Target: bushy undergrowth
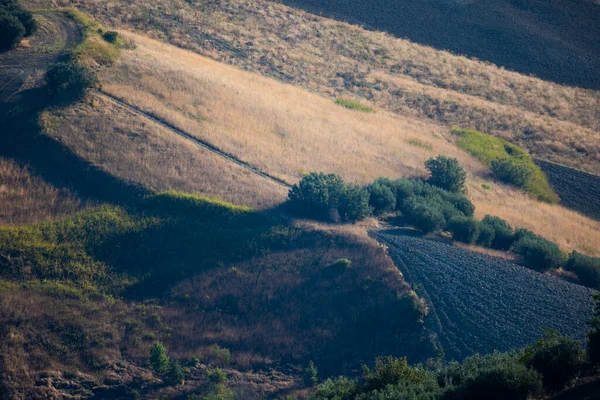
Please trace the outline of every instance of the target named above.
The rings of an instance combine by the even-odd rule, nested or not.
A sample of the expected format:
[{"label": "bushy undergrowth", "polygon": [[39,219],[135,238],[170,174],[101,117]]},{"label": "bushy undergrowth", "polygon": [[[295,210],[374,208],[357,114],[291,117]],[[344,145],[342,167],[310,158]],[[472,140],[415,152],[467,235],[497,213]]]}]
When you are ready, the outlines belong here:
[{"label": "bushy undergrowth", "polygon": [[[22,227],[0,227],[0,247],[5,257],[0,260],[0,271],[3,277],[17,280],[44,279],[69,281],[81,287],[91,287],[110,292],[120,292],[126,287],[143,283],[165,291],[168,283],[192,273],[213,267],[224,261],[233,261],[257,251],[256,243],[259,239],[269,244],[269,230],[274,226],[269,218],[243,207],[234,206],[214,200],[173,192],[149,196],[134,209],[125,209],[113,206],[104,206],[75,215],[62,221]],[[178,270],[174,275],[172,270],[173,260],[177,260]]]},{"label": "bushy undergrowth", "polygon": [[37,23],[33,17],[32,13],[25,9],[15,0],[0,0],[0,51],[9,49],[21,41],[22,38],[33,34],[37,29]]},{"label": "bushy undergrowth", "polygon": [[512,247],[512,250],[523,257],[525,264],[532,269],[540,271],[557,268],[564,265],[564,255],[558,246],[554,243],[542,237],[538,236],[528,235],[516,241]]},{"label": "bushy undergrowth", "polygon": [[343,377],[327,380],[318,386],[312,400],[359,400],[420,399],[443,400],[468,399],[476,400],[483,399],[499,400],[510,399],[524,400],[563,389],[571,380],[584,371],[586,359],[584,350],[580,343],[561,336],[555,332],[549,332],[534,344],[524,349],[482,356],[478,355],[466,358],[462,363],[453,362],[445,363],[439,361],[425,365],[410,366],[404,358],[377,358],[374,369],[364,366],[363,377],[360,381]]},{"label": "bushy undergrowth", "polygon": [[94,88],[98,83],[98,77],[94,71],[75,62],[57,63],[47,71],[45,79],[49,93],[60,101],[75,101],[84,97],[89,89]]},{"label": "bushy undergrowth", "polygon": [[583,284],[593,288],[600,289],[600,258],[592,257],[573,251],[569,257],[566,264],[565,269],[575,273]]},{"label": "bushy undergrowth", "polygon": [[452,133],[458,136],[457,145],[477,158],[486,165],[491,168],[499,180],[518,186],[528,193],[543,201],[557,203],[560,199],[550,186],[545,175],[526,152],[522,148],[507,141],[478,131],[466,129],[453,129]]}]

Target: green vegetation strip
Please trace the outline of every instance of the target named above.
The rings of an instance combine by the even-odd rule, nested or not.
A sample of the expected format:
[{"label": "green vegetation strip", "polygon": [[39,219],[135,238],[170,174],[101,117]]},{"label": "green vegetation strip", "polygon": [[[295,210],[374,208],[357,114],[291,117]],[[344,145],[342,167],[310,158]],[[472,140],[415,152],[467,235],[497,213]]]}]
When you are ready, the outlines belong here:
[{"label": "green vegetation strip", "polygon": [[356,101],[342,98],[336,98],[335,103],[343,107],[353,110],[370,113],[374,112],[374,109],[371,107],[360,103]]},{"label": "green vegetation strip", "polygon": [[536,165],[524,149],[507,141],[475,130],[461,129],[453,129],[452,133],[458,137],[457,145],[464,150],[473,155],[490,168],[495,160],[507,160],[518,169],[524,171],[527,177],[521,189],[540,200],[551,203],[556,203],[560,200],[558,196],[549,185],[547,178],[540,168]]}]

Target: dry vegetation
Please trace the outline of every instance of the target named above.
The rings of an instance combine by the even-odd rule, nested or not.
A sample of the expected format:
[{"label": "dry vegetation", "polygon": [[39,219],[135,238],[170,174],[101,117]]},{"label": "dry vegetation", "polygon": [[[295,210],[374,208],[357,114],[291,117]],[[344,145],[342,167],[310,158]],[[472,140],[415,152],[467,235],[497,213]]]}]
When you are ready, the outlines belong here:
[{"label": "dry vegetation", "polygon": [[[246,2],[235,0],[220,2],[187,2],[183,0],[132,3],[119,0],[108,4],[99,0],[70,1],[60,0],[57,5],[75,5],[112,26],[130,27],[213,58],[282,79],[334,97],[356,95],[372,100],[375,104],[395,112],[428,118],[447,124],[458,124],[466,128],[474,128],[514,140],[530,150],[532,154],[595,172],[600,172],[598,130],[600,126],[600,96],[594,91],[565,87],[504,70],[489,64],[464,58],[375,32],[371,32],[266,1]],[[48,5],[46,0],[32,1],[33,6]]]},{"label": "dry vegetation", "polygon": [[12,225],[45,221],[56,220],[86,207],[74,193],[66,189],[53,187],[32,173],[27,167],[20,165],[13,160],[0,158],[0,224],[7,225]]},{"label": "dry vegetation", "polygon": [[46,133],[62,142],[79,156],[119,178],[141,184],[153,191],[178,190],[215,197],[238,204],[259,208],[267,208],[279,203],[285,198],[287,191],[281,187],[209,152],[181,138],[150,120],[132,113],[104,98],[95,96],[92,103],[73,106],[43,117]]},{"label": "dry vegetation", "polygon": [[[139,49],[124,53],[121,59],[104,77],[104,89],[235,155],[293,183],[308,171],[315,170],[340,173],[347,180],[365,183],[379,176],[422,176],[426,173],[423,164],[424,160],[438,154],[457,157],[469,172],[469,193],[477,207],[478,217],[488,213],[504,218],[514,225],[528,228],[554,241],[565,250],[577,249],[592,254],[600,247],[600,224],[562,207],[543,204],[533,200],[519,191],[501,184],[491,183],[492,190],[484,190],[481,183],[489,183],[488,172],[481,164],[449,142],[447,129],[411,118],[401,118],[382,110],[371,113],[361,113],[338,106],[331,100],[279,82],[223,65],[198,55],[139,36],[134,36]],[[61,129],[56,130],[56,136],[70,135],[70,145],[77,149],[96,145],[94,137],[102,138],[102,144],[118,139],[112,132],[131,132],[147,121],[122,117],[121,128],[113,129],[115,122],[102,113],[93,118],[74,114],[62,119]],[[142,152],[129,151],[130,167],[118,169],[121,176],[140,181],[154,174],[163,180],[163,173],[150,172],[155,165],[147,162],[138,165]],[[238,203],[245,187],[238,184],[219,186],[217,175],[201,190],[193,191],[220,196]],[[263,186],[270,182],[257,178],[259,185],[247,191],[255,193],[274,193]],[[191,185],[180,180],[169,187],[184,190]],[[186,157],[167,158],[173,167]],[[114,152],[109,163],[120,163],[120,157]],[[209,166],[203,172],[214,175],[219,173]],[[112,152],[118,151],[124,145],[114,143]],[[174,135],[164,131],[161,136],[165,140]],[[87,125],[99,117],[104,122]],[[146,172],[136,177],[136,167]],[[84,130],[97,132],[78,134]],[[107,158],[98,152],[96,156]],[[285,198],[282,190],[279,198]]]}]

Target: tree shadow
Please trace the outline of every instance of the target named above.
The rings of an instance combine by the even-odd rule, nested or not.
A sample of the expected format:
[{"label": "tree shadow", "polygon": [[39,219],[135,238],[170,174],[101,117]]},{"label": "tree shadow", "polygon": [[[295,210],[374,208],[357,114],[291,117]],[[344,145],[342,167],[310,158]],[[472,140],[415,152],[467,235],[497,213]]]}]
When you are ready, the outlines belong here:
[{"label": "tree shadow", "polygon": [[44,134],[39,124],[39,117],[42,112],[57,105],[48,94],[45,87],[40,87],[22,91],[13,102],[0,103],[0,156],[13,159],[21,164],[29,166],[32,171],[54,186],[67,188],[75,192],[84,201],[88,200],[126,205],[134,204],[142,197],[148,193],[142,186],[124,181],[109,174],[96,166],[74,154],[68,147],[56,140]]}]

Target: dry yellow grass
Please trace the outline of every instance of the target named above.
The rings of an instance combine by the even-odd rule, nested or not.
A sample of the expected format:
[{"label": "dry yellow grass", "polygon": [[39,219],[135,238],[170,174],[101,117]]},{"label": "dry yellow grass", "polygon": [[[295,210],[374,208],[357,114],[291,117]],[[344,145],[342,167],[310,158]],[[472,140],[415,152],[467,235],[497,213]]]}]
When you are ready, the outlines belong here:
[{"label": "dry yellow grass", "polygon": [[31,173],[27,167],[17,164],[14,160],[0,158],[0,224],[7,225],[15,225],[27,223],[56,220],[86,207],[73,193],[66,189],[61,189],[53,187],[40,178]]},{"label": "dry yellow grass", "polygon": [[[600,174],[600,92],[566,87],[508,71],[489,64],[419,45],[378,32],[373,32],[266,1],[189,2],[177,0],[132,3],[122,0],[114,0],[109,3],[99,0],[57,0],[55,5],[76,5],[109,25],[133,28],[160,39],[228,63],[278,78],[333,97],[357,95],[371,100],[377,105],[405,115],[415,115],[511,138],[528,148],[532,154]],[[33,5],[49,6],[49,0],[32,0]]]},{"label": "dry yellow grass", "polygon": [[254,174],[213,154],[166,130],[154,122],[130,112],[102,97],[93,97],[93,105],[85,104],[73,106],[45,118],[51,120],[50,128],[46,128],[46,133],[69,147],[75,154],[119,178],[141,184],[153,191],[177,190],[215,197],[238,204],[259,208],[268,208],[284,200],[287,192],[284,188]]},{"label": "dry yellow grass", "polygon": [[[373,113],[361,113],[338,106],[331,100],[289,85],[221,64],[196,54],[140,36],[123,33],[131,36],[138,44],[138,49],[125,53],[115,66],[104,75],[104,89],[241,158],[294,184],[306,171],[314,170],[339,173],[347,180],[364,184],[379,176],[421,176],[426,174],[422,161],[438,154],[457,157],[469,173],[469,194],[477,207],[478,217],[488,213],[502,217],[515,226],[528,228],[556,242],[565,250],[577,249],[591,254],[600,249],[600,223],[559,206],[543,204],[508,186],[492,183],[493,190],[484,190],[480,185],[486,182],[488,172],[479,162],[453,145],[445,128],[415,119],[399,117],[380,109]],[[165,140],[171,133],[153,133],[157,127],[133,116],[121,116],[117,132],[135,132],[140,130],[139,124],[144,123],[146,132],[137,145],[143,150],[127,151],[127,167],[116,168],[114,174],[145,182],[149,187],[166,188],[163,168],[155,168],[160,163],[141,161],[152,145],[143,143],[154,135]],[[201,183],[185,174],[171,187],[191,191],[218,196],[240,204],[267,205],[273,189],[263,189],[267,182],[260,178],[247,188],[243,182],[220,184],[215,167],[208,162],[203,171],[214,177]],[[117,123],[99,113],[94,123],[89,114],[79,116],[75,113],[64,119],[65,123],[85,126],[88,134],[73,132],[70,147],[92,146],[116,140],[111,125]],[[113,154],[107,164],[120,164],[118,152],[132,145],[120,143],[109,146]],[[174,149],[167,157],[171,169],[187,162],[187,157],[180,157]],[[282,187],[272,201],[279,201],[285,197]],[[245,200],[255,192],[262,200]],[[150,175],[163,184],[148,183]],[[161,153],[167,144],[154,145]],[[138,164],[141,172],[133,172]]]}]

